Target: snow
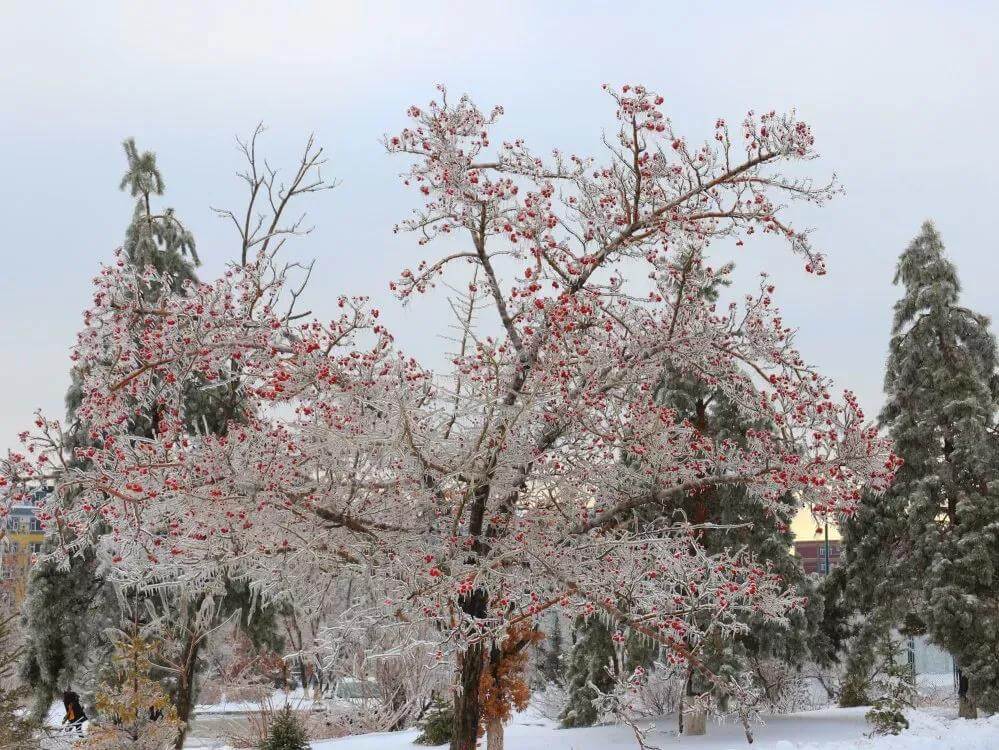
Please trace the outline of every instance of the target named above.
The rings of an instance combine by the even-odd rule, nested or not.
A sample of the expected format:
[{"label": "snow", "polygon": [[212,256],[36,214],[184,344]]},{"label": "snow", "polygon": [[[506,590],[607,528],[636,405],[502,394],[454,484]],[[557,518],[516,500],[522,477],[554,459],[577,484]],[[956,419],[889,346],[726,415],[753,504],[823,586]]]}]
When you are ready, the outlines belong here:
[{"label": "snow", "polygon": [[[999,746],[999,716],[968,721],[926,711],[912,711],[908,714],[911,729],[898,736],[867,738],[869,728],[864,719],[865,708],[847,709],[832,708],[769,718],[766,725],[755,727],[755,742],[748,746],[739,724],[709,725],[706,737],[675,736],[675,719],[665,719],[657,724],[659,730],[648,735],[647,742],[663,750],[829,750],[996,750]],[[512,750],[635,750],[638,746],[630,729],[623,726],[603,726],[580,729],[559,729],[551,722],[526,713],[515,716],[506,733],[506,746]],[[362,735],[312,743],[313,750],[414,750],[420,747],[412,744],[418,732],[412,730],[403,732]]]},{"label": "snow", "polygon": [[[907,713],[911,728],[896,737],[866,737],[869,729],[864,718],[865,707],[847,709],[831,708],[772,717],[763,725],[754,726],[754,745],[747,745],[739,724],[709,724],[707,736],[678,738],[675,734],[676,718],[668,717],[656,722],[658,730],[651,733],[646,741],[661,750],[999,750],[999,715],[971,721],[954,718],[951,712],[940,710],[914,710]],[[539,717],[530,710],[516,715],[506,730],[506,747],[512,750],[637,750],[638,746],[630,729],[619,725],[574,729],[561,729],[552,721]],[[216,732],[208,730],[229,725],[225,721],[238,721],[240,714],[259,710],[259,704],[246,702],[222,702],[197,706],[197,714],[203,718],[196,721],[185,747],[222,750],[224,742],[206,737]],[[419,731],[410,730],[401,732],[369,734],[311,743],[313,750],[418,750],[421,746],[412,744]],[[275,705],[312,703],[305,696],[276,691],[271,701]],[[58,728],[63,706],[54,704],[46,724]]]},{"label": "snow", "polygon": [[[242,714],[256,712],[261,709],[261,702],[257,700],[229,701],[223,696],[220,702],[212,704],[196,704],[194,711],[195,715],[221,715]],[[311,696],[301,689],[290,691],[274,690],[267,701],[271,707],[279,708],[287,704],[297,710],[311,710],[318,704]]]}]

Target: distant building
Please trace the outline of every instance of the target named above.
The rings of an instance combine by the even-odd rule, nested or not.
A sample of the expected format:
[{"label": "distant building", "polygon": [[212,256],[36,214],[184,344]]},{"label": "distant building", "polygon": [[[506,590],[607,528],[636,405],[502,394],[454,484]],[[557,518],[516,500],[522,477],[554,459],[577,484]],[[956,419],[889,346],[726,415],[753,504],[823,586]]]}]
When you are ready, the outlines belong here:
[{"label": "distant building", "polygon": [[[806,573],[817,573],[824,576],[828,571],[826,567],[826,540],[796,540],[794,544],[794,555],[799,558]],[[835,568],[839,563],[841,551],[841,541],[830,539],[828,545],[829,570]]]},{"label": "distant building", "polygon": [[[28,578],[35,557],[41,550],[45,535],[34,505],[26,503],[13,506],[8,516],[0,521],[3,525],[5,533],[0,543],[0,609],[9,611],[18,609],[26,593]],[[38,488],[34,500],[39,500],[50,490],[43,488]]]}]

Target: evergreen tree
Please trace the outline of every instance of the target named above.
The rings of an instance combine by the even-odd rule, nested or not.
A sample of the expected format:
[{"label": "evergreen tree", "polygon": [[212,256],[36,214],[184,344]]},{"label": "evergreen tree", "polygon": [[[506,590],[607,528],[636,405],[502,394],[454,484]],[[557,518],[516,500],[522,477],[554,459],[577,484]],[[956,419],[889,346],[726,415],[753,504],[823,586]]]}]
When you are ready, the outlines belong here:
[{"label": "evergreen tree", "polygon": [[[793,554],[793,535],[789,527],[797,504],[790,496],[777,506],[779,525],[767,516],[774,512],[740,487],[731,485],[707,489],[695,497],[681,498],[669,508],[647,508],[634,522],[651,522],[660,517],[683,517],[696,524],[707,523],[727,528],[703,529],[698,540],[712,554],[728,549],[746,548],[759,563],[767,565],[807,602],[803,610],[789,613],[789,626],[781,626],[757,617],[746,618],[747,633],[735,641],[711,639],[698,644],[699,657],[714,674],[725,675],[758,671],[748,668],[765,660],[777,660],[794,668],[811,659],[826,663],[831,657],[831,637],[819,627],[823,619],[823,600]],[[716,442],[728,440],[742,444],[750,424],[741,419],[722,390],[674,373],[664,377],[658,388],[657,401],[672,408]],[[574,721],[596,720],[596,712],[581,707],[594,697],[588,681],[593,680],[603,691],[611,683],[605,672],[586,671],[612,647],[606,627],[592,620],[577,625],[577,638],[573,646],[569,678],[570,710]],[[723,707],[731,696],[719,694],[717,684],[705,683],[693,672],[687,686],[688,697],[709,693]],[[629,668],[650,665],[655,657],[655,650],[641,654],[642,643],[633,638],[629,640]],[[778,703],[782,696],[771,694],[772,687],[762,682],[757,686],[771,703]],[[579,631],[590,628],[595,632],[583,634]]]},{"label": "evergreen tree", "polygon": [[560,619],[558,613],[552,613],[548,619],[548,624],[544,627],[545,639],[537,644],[536,651],[536,667],[538,678],[542,688],[549,684],[553,684],[561,686],[565,684],[566,674],[564,647],[564,641]]},{"label": "evergreen tree", "polygon": [[[92,694],[88,676],[94,672],[93,666],[108,661],[113,648],[105,634],[122,620],[117,595],[107,582],[91,552],[71,559],[67,570],[45,560],[32,571],[24,613],[27,647],[21,671],[22,679],[32,686],[34,697],[33,712],[37,718],[45,714],[56,693],[78,681],[85,695]],[[119,185],[136,199],[132,220],[127,228],[123,250],[126,261],[142,269],[148,266],[169,274],[175,289],[180,290],[186,282],[196,280],[193,263],[197,262],[194,239],[169,207],[159,214],[153,210],[152,197],[163,195],[164,183],[152,152],[139,152],[132,138],[123,143],[128,167]],[[88,441],[87,428],[76,415],[82,399],[82,374],[74,369],[65,401],[71,448],[85,446]],[[155,415],[145,417],[145,430],[152,430]]]},{"label": "evergreen tree", "polygon": [[309,745],[305,731],[299,719],[289,706],[285,705],[275,717],[269,731],[268,736],[261,746],[261,750],[309,750]]},{"label": "evergreen tree", "polygon": [[454,708],[452,703],[443,699],[439,696],[435,696],[431,705],[418,723],[421,733],[414,741],[415,744],[433,746],[443,745],[451,742],[454,732]]},{"label": "evergreen tree", "polygon": [[200,265],[193,236],[177,218],[172,208],[167,208],[160,214],[154,213],[151,203],[151,196],[162,196],[165,190],[165,184],[156,163],[155,153],[147,151],[139,154],[134,139],[130,138],[123,142],[128,167],[119,186],[122,191],[127,190],[136,200],[132,221],[126,230],[126,236],[123,249],[130,264],[138,268],[153,267],[162,273],[168,273],[173,281],[174,288],[178,290],[187,282],[196,280],[193,266]]},{"label": "evergreen tree", "polygon": [[[44,717],[55,697],[65,689],[73,687],[85,696],[93,694],[93,664],[107,661],[111,647],[104,635],[107,628],[117,625],[119,619],[117,602],[110,585],[98,571],[92,552],[71,559],[68,569],[62,569],[55,563],[44,558],[32,569],[23,612],[23,621],[26,644],[20,666],[21,683],[32,687],[32,718],[39,720]],[[49,548],[53,541],[47,540],[44,547]]]},{"label": "evergreen tree", "polygon": [[[734,640],[710,639],[699,645],[701,660],[716,674],[758,673],[752,666],[768,660],[777,660],[793,668],[799,667],[810,659],[823,661],[828,648],[825,636],[820,630],[823,606],[821,598],[814,595],[815,587],[793,554],[793,535],[789,527],[797,506],[794,498],[786,497],[775,507],[767,507],[738,485],[712,488],[693,497],[682,498],[671,509],[659,509],[675,514],[679,512],[692,523],[713,525],[720,528],[705,528],[699,534],[699,542],[711,553],[743,548],[760,564],[767,565],[806,602],[804,609],[789,613],[789,625],[781,626],[754,615],[745,619],[746,633]],[[703,434],[712,438],[717,445],[725,440],[744,445],[746,432],[754,426],[739,416],[722,389],[692,379],[673,374],[664,378],[657,394],[659,402],[675,409]],[[695,671],[688,683],[688,696],[710,694],[724,708],[730,696],[719,694],[716,684],[703,684]],[[763,699],[775,704],[783,697],[772,693],[772,687],[761,681],[755,686],[762,691]],[[779,523],[772,523],[775,512]]]},{"label": "evergreen tree", "polygon": [[617,657],[613,644],[611,631],[604,619],[595,616],[587,619],[578,617],[574,625],[573,643],[567,677],[568,689],[568,703],[561,718],[564,728],[591,726],[600,718],[597,709],[593,702],[598,696],[597,690],[605,694],[612,691],[617,669]]},{"label": "evergreen tree", "polygon": [[975,716],[975,704],[992,711],[999,708],[999,529],[999,437],[995,428],[998,390],[996,343],[987,318],[960,305],[956,267],[945,257],[942,239],[929,221],[900,257],[894,281],[903,287],[903,296],[896,304],[885,381],[886,402],[880,416],[881,425],[889,432],[904,462],[891,489],[882,497],[865,496],[857,513],[845,526],[845,596],[864,617],[852,647],[851,666],[857,669],[870,661],[870,648],[892,628],[927,632],[932,640],[953,654],[959,669],[961,716]]},{"label": "evergreen tree", "polygon": [[[24,614],[27,646],[21,672],[22,679],[34,689],[33,713],[37,717],[44,715],[56,694],[73,683],[87,696],[93,695],[93,678],[110,659],[114,647],[106,634],[123,620],[119,594],[107,581],[90,551],[71,559],[66,569],[45,560],[32,571]],[[125,261],[139,268],[151,267],[168,277],[173,290],[181,292],[186,284],[197,281],[195,267],[198,262],[194,238],[170,207],[157,212],[152,199],[163,195],[165,184],[152,152],[139,152],[132,138],[123,143],[128,166],[119,187],[135,198],[135,206],[122,248]],[[168,680],[171,696],[182,722],[186,722],[197,692],[196,675],[207,624],[200,615],[204,597],[195,601],[175,600],[173,618],[180,640],[176,650],[183,655],[183,667]],[[186,393],[185,415],[189,430],[224,434],[230,422],[244,419],[241,395],[236,385],[219,388],[203,388],[193,382]],[[274,644],[277,638],[274,612],[259,612],[249,618],[252,602],[246,584],[229,581],[218,612],[221,616],[241,611],[239,621],[256,645]],[[66,404],[71,448],[87,445],[89,431],[76,415],[82,399],[82,373],[73,369]],[[136,432],[152,435],[158,415],[152,413],[137,416]]]}]

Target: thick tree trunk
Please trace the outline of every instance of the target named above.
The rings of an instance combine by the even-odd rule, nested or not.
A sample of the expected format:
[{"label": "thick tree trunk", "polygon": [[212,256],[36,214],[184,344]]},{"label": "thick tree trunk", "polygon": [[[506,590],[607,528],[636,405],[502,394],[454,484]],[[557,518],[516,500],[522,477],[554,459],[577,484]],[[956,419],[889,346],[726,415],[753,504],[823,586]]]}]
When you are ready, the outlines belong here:
[{"label": "thick tree trunk", "polygon": [[475,750],[481,716],[481,708],[479,692],[479,685],[484,666],[484,656],[482,644],[478,643],[468,648],[459,658],[459,683],[455,694],[454,717],[454,734],[451,744],[451,750]]},{"label": "thick tree trunk", "polygon": [[[456,687],[454,707],[454,733],[451,744],[451,750],[475,750],[477,742],[482,710],[479,691],[481,677],[485,666],[485,651],[482,641],[473,644],[460,655],[457,666],[458,670],[458,683]],[[485,589],[479,588],[460,598],[461,610],[473,618],[483,618],[487,612],[488,595]]]},{"label": "thick tree trunk", "polygon": [[486,728],[487,750],[503,750],[504,746],[504,728],[503,721],[498,718],[491,718],[487,723]]},{"label": "thick tree trunk", "polygon": [[978,719],[977,707],[970,693],[968,679],[962,670],[958,670],[959,717],[969,719]]}]

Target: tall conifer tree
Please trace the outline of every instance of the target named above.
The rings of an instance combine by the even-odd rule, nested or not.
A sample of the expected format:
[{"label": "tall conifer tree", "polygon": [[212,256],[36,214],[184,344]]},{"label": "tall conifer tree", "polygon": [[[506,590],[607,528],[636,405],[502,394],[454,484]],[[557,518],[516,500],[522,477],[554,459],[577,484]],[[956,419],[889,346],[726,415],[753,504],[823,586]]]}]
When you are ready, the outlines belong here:
[{"label": "tall conifer tree", "polygon": [[845,598],[864,614],[863,626],[854,644],[853,665],[864,664],[866,652],[893,628],[927,632],[933,641],[952,653],[960,671],[959,691],[962,716],[974,717],[977,705],[991,711],[999,708],[999,516],[999,436],[995,425],[999,394],[996,343],[987,318],[962,306],[956,267],[946,258],[941,236],[929,221],[900,257],[894,281],[904,289],[896,305],[885,382],[886,402],[879,418],[905,462],[888,494],[865,498],[855,517],[846,524]]},{"label": "tall conifer tree", "polygon": [[[109,658],[113,644],[103,635],[121,619],[117,597],[91,554],[85,553],[70,560],[68,569],[61,569],[51,562],[43,561],[32,571],[24,614],[27,645],[21,671],[22,680],[31,685],[34,696],[34,712],[36,716],[44,715],[56,694],[75,683],[89,693],[98,664]],[[139,152],[132,138],[123,143],[128,167],[119,186],[136,200],[131,222],[126,230],[122,251],[126,261],[140,268],[151,266],[170,275],[177,291],[187,282],[195,280],[194,264],[198,262],[193,237],[169,207],[157,214],[151,200],[163,194],[165,186],[152,152]],[[85,446],[89,439],[86,426],[76,415],[82,398],[80,373],[74,370],[66,397],[67,421],[72,447]],[[145,429],[152,429],[152,420],[147,418]]]},{"label": "tall conifer tree", "polygon": [[[56,694],[73,684],[90,696],[97,677],[110,660],[114,645],[107,636],[122,620],[119,596],[89,551],[71,559],[67,570],[45,560],[33,570],[24,615],[28,642],[21,670],[22,680],[33,687],[35,716],[44,715]],[[171,207],[158,211],[153,199],[163,195],[165,184],[152,152],[139,152],[132,138],[123,143],[128,167],[119,186],[136,200],[122,247],[124,261],[138,268],[152,267],[168,276],[175,291],[181,292],[186,284],[197,281],[195,267],[199,262],[193,237]],[[159,604],[170,609],[171,631],[176,633],[177,668],[166,681],[180,719],[186,723],[196,695],[196,678],[206,634],[216,624],[204,618],[203,595],[192,598],[180,596]],[[229,423],[243,419],[241,395],[236,387],[202,388],[196,382],[188,389],[186,414],[190,430],[224,434]],[[217,608],[208,607],[218,615],[240,611],[238,623],[256,645],[279,645],[273,611],[247,616],[255,605],[244,582],[229,582]],[[82,398],[80,373],[74,370],[66,397],[67,419],[73,448],[88,444],[88,428],[76,415]],[[152,434],[156,427],[157,413],[137,415],[136,432]],[[183,743],[183,730],[176,741]]]},{"label": "tall conifer tree", "polygon": [[[728,550],[745,549],[759,565],[769,567],[805,602],[802,609],[789,613],[789,622],[784,625],[766,622],[762,617],[746,617],[744,634],[730,640],[709,640],[699,646],[702,660],[716,673],[747,671],[756,675],[763,661],[777,660],[792,668],[799,667],[810,659],[823,661],[827,650],[818,626],[822,618],[822,602],[814,593],[814,586],[793,554],[793,535],[789,527],[797,505],[791,496],[775,507],[766,507],[739,486],[720,486],[681,500],[669,512],[682,513],[691,523],[713,525],[719,528],[704,528],[699,534],[699,542],[712,553]],[[722,389],[675,375],[664,379],[657,394],[660,402],[673,408],[718,446],[727,441],[741,445],[753,425],[740,418]],[[687,694],[714,693],[713,697],[724,708],[729,696],[717,694],[717,686],[702,683],[699,675],[693,672]],[[782,697],[774,694],[771,686],[761,681],[756,685],[763,700],[777,703]],[[779,515],[776,525],[769,516],[774,513]]]}]

